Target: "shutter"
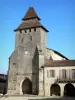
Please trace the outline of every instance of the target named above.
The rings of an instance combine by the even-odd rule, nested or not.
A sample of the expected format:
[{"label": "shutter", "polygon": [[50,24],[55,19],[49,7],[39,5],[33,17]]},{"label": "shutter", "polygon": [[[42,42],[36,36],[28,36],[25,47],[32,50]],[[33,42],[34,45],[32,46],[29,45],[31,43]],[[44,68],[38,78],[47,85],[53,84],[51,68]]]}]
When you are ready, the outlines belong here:
[{"label": "shutter", "polygon": [[72,70],[70,68],[69,73],[69,78],[72,79]]},{"label": "shutter", "polygon": [[66,70],[66,78],[69,79],[69,70]]},{"label": "shutter", "polygon": [[59,70],[59,79],[62,79],[62,70]]}]

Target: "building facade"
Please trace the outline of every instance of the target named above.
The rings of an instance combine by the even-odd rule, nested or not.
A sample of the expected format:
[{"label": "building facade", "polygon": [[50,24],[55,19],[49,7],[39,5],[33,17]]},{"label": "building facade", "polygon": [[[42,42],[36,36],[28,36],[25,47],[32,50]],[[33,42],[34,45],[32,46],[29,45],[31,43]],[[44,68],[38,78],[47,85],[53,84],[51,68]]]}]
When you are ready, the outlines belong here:
[{"label": "building facade", "polygon": [[29,7],[28,11],[22,19],[23,22],[14,30],[15,32],[15,49],[11,56],[9,57],[9,61],[8,78],[8,94],[11,95],[16,95],[31,94],[35,94],[43,96],[47,96],[58,95],[58,96],[69,95],[69,88],[65,88],[68,87],[65,85],[67,85],[71,86],[72,90],[72,93],[74,93],[75,79],[75,60],[70,60],[58,52],[54,50],[46,48],[46,33],[49,31],[40,23],[40,19],[35,11],[33,7]]}]

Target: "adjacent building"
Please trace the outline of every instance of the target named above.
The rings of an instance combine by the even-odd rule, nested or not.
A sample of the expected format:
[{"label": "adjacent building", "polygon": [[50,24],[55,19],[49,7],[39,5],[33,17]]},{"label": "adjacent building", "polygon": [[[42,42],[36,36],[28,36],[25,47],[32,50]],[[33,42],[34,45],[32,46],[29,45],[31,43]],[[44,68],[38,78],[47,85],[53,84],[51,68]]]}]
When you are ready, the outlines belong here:
[{"label": "adjacent building", "polygon": [[7,75],[3,74],[0,74],[0,94],[6,94],[7,90]]}]

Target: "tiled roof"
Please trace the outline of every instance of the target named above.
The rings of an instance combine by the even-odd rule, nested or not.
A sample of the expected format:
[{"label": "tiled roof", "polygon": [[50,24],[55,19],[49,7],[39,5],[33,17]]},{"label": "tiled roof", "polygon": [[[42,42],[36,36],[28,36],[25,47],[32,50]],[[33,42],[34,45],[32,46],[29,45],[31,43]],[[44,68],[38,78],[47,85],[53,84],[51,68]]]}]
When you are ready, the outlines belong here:
[{"label": "tiled roof", "polygon": [[41,27],[47,32],[49,31],[36,19],[33,20],[28,20],[21,23],[18,28],[17,27],[14,31],[25,29],[32,28]]},{"label": "tiled roof", "polygon": [[20,26],[13,31],[15,31],[24,29],[35,28],[39,27],[43,28],[47,33],[48,31],[39,21],[40,19],[35,11],[33,7],[30,7],[27,12],[25,16],[24,16],[22,20],[24,21],[19,25]]},{"label": "tiled roof", "polygon": [[55,61],[51,60],[46,60],[45,63],[44,68],[46,66],[51,67],[55,67],[62,66],[60,67],[67,66],[75,66],[75,60],[53,60]]},{"label": "tiled roof", "polygon": [[22,19],[23,20],[27,20],[33,18],[31,19],[36,18],[39,20],[40,20],[40,19],[35,11],[33,7],[29,7],[29,8],[26,14]]}]

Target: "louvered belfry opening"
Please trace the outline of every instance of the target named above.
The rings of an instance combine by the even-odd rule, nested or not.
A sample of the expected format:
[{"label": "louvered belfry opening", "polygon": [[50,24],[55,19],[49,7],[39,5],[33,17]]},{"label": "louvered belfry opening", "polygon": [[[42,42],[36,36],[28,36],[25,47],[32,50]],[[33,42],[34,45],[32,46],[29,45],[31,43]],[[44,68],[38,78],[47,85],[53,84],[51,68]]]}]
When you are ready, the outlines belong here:
[{"label": "louvered belfry opening", "polygon": [[22,19],[23,22],[13,31],[17,31],[20,30],[18,31],[25,30],[26,32],[26,29],[30,29],[29,30],[33,28],[36,29],[37,27],[41,27],[42,28],[47,32],[49,31],[41,24],[39,20],[41,20],[38,16],[33,7],[29,7],[28,11],[27,12],[23,18]]}]

